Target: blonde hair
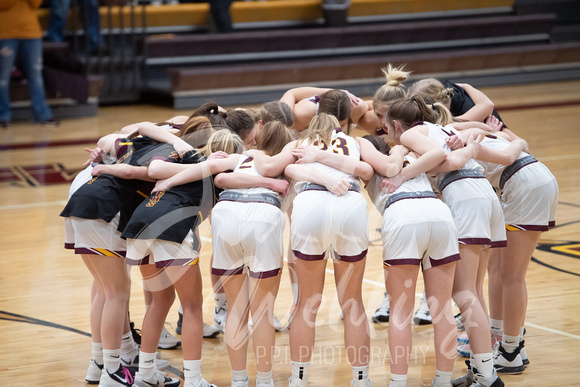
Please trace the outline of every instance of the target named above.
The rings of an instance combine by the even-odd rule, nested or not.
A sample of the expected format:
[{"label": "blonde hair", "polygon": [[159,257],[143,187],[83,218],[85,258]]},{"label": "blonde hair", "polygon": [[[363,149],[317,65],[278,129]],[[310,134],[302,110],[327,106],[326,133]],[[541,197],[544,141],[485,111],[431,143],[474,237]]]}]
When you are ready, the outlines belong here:
[{"label": "blonde hair", "polygon": [[214,132],[209,139],[206,146],[200,150],[206,157],[210,154],[217,151],[222,151],[231,154],[237,153],[240,154],[244,151],[244,145],[242,139],[236,133],[228,129],[224,129]]},{"label": "blonde hair", "polygon": [[409,88],[408,95],[419,95],[425,99],[431,99],[437,102],[445,104],[449,103],[454,95],[453,88],[447,88],[438,80],[434,78],[428,78],[417,81]]},{"label": "blonde hair", "polygon": [[330,146],[331,139],[333,130],[340,127],[338,119],[332,115],[325,113],[320,113],[313,117],[309,124],[308,128],[308,135],[305,137],[309,140],[310,144],[314,144],[316,141],[320,141],[328,146]]},{"label": "blonde hair", "polygon": [[262,130],[258,140],[258,147],[270,156],[278,154],[288,143],[292,141],[292,136],[288,128],[282,123],[278,121],[273,121],[266,124]]},{"label": "blonde hair", "polygon": [[408,78],[411,72],[404,71],[405,64],[394,68],[390,63],[387,66],[381,69],[386,78],[386,83],[379,88],[375,93],[373,99],[373,105],[380,103],[384,104],[390,102],[406,97],[405,87],[403,84]]}]

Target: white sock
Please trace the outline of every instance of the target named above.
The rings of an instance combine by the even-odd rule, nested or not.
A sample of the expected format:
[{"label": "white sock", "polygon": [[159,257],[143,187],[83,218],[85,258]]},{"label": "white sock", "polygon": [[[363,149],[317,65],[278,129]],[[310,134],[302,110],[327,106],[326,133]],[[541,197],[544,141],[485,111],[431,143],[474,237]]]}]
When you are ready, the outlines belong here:
[{"label": "white sock", "polygon": [[513,336],[505,335],[505,333],[502,337],[502,345],[505,350],[510,353],[514,352],[514,351],[519,345],[520,340],[520,336]]},{"label": "white sock", "polygon": [[178,313],[181,314],[183,314],[183,310],[181,304],[180,304],[178,309]]},{"label": "white sock", "polygon": [[390,387],[406,387],[407,377],[407,375],[400,375],[391,373]]},{"label": "white sock", "polygon": [[139,352],[138,348],[136,344],[133,339],[132,333],[133,332],[129,331],[122,336],[121,351],[121,355],[124,360],[129,361],[133,361]]},{"label": "white sock", "polygon": [[361,380],[368,379],[369,367],[368,365],[364,366],[352,366],[353,378],[353,380]]},{"label": "white sock", "polygon": [[503,320],[499,320],[491,319],[490,317],[490,322],[491,334],[495,335],[500,336],[503,334]]},{"label": "white sock", "polygon": [[139,374],[145,379],[150,379],[155,374],[156,368],[156,352],[152,353],[146,353],[140,350],[139,357]]},{"label": "white sock", "polygon": [[201,359],[199,360],[184,360],[184,384],[189,382],[196,386],[198,385],[201,380]]},{"label": "white sock", "polygon": [[92,346],[91,351],[93,361],[101,366],[103,363],[103,350],[102,343],[98,343],[92,342]]},{"label": "white sock", "polygon": [[297,304],[298,296],[298,285],[297,283],[293,283],[291,284],[292,296],[292,301],[294,305]]},{"label": "white sock", "polygon": [[480,354],[473,354],[472,359],[473,357],[473,362],[472,366],[476,369],[478,373],[482,375],[486,378],[491,378],[493,374],[493,357],[492,353],[484,353]]},{"label": "white sock", "polygon": [[445,385],[449,385],[451,381],[452,371],[447,372],[447,371],[436,370],[436,376],[434,382],[434,386],[439,387]]},{"label": "white sock", "polygon": [[520,340],[521,342],[524,338],[524,335],[525,327],[521,327],[520,330]]},{"label": "white sock", "polygon": [[247,371],[245,368],[244,370],[240,370],[236,371],[237,370],[232,370],[232,381],[235,382],[244,382],[248,381]]},{"label": "white sock", "polygon": [[216,308],[224,307],[224,306],[226,303],[226,298],[225,293],[216,293],[215,292],[214,297]]},{"label": "white sock", "polygon": [[257,371],[257,376],[256,383],[259,384],[270,384],[272,380],[272,371],[267,372],[263,372]]},{"label": "white sock", "polygon": [[112,350],[103,349],[103,362],[105,367],[109,373],[114,373],[119,369],[120,365],[120,348]]},{"label": "white sock", "polygon": [[292,378],[302,379],[305,380],[307,376],[309,364],[309,362],[297,362],[291,361],[291,370]]}]

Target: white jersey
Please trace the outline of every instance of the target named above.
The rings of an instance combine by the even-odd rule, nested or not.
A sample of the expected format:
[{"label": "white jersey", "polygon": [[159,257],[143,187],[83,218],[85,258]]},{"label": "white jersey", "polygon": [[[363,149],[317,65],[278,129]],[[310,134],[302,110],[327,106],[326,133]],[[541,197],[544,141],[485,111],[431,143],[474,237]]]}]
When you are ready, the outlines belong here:
[{"label": "white jersey", "polygon": [[[385,204],[393,194],[403,192],[432,191],[431,185],[427,177],[424,173],[402,183],[394,192],[390,194],[383,192],[379,189],[379,185],[384,176],[377,174],[376,173],[367,185],[367,192],[371,200],[379,211],[381,211],[385,208]],[[407,155],[404,161],[404,166],[413,162],[417,159]]]},{"label": "white jersey", "polygon": [[[507,230],[546,231],[555,225],[555,219],[559,189],[555,178],[546,166],[537,161],[519,168],[506,182],[500,191],[500,181],[503,173],[508,166],[487,162],[477,161],[484,167],[484,175],[491,184],[499,193]],[[497,150],[505,150],[510,144],[509,140],[489,134],[482,140],[481,145]],[[529,156],[526,152],[521,152],[517,160]]]},{"label": "white jersey", "polygon": [[[502,174],[506,167],[505,165],[491,163],[478,160],[476,161],[482,166],[484,175],[488,180],[494,188],[499,187],[500,178]],[[491,134],[487,134],[480,144],[484,146],[492,149],[501,151],[505,149],[510,145],[510,141],[507,140],[501,137],[498,137]],[[517,159],[519,159],[529,155],[524,152],[521,152]]]},{"label": "white jersey", "polygon": [[[445,143],[447,138],[454,135],[458,135],[458,133],[455,129],[450,126],[443,127],[440,125],[424,122],[424,125],[428,127],[429,131],[428,134],[428,138],[440,145],[443,150],[449,155],[453,150]],[[475,160],[471,159],[460,169],[476,169],[483,172],[483,169]],[[435,186],[439,187],[441,182],[448,173],[439,173],[435,179]]]},{"label": "white jersey", "polygon": [[[253,176],[262,176],[256,169],[254,159],[249,157],[242,156],[239,160],[235,168],[234,167],[234,172],[244,173]],[[223,191],[237,192],[245,194],[268,194],[273,195],[280,199],[280,194],[277,192],[268,188],[262,187],[253,187],[251,188],[230,189],[226,189]]]},{"label": "white jersey", "polygon": [[[316,141],[312,144],[309,144],[308,138],[302,141],[297,145],[314,145],[325,151],[341,154],[355,159],[360,161],[360,148],[358,142],[353,138],[345,134],[341,131],[334,130],[331,139],[331,144],[329,145]],[[344,179],[351,183],[358,183],[358,178],[352,175],[321,163],[316,162],[306,164],[328,175]],[[294,188],[297,193],[301,191],[304,185],[309,182],[304,181],[300,181],[295,184]]]}]

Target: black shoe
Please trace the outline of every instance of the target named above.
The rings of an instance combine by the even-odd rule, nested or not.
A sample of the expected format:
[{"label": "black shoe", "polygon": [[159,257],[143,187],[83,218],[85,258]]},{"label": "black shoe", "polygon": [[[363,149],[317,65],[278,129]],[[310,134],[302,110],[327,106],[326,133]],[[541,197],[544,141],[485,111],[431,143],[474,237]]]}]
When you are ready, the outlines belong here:
[{"label": "black shoe", "polygon": [[52,117],[47,119],[46,119],[39,122],[39,124],[46,126],[58,126],[60,123],[60,121]]},{"label": "black shoe", "polygon": [[178,311],[178,318],[176,330],[176,334],[181,335],[182,323],[183,318],[183,314]]},{"label": "black shoe", "polygon": [[138,345],[141,345],[141,332],[140,330],[135,328],[135,326],[134,322],[130,322],[130,327],[134,342]]}]

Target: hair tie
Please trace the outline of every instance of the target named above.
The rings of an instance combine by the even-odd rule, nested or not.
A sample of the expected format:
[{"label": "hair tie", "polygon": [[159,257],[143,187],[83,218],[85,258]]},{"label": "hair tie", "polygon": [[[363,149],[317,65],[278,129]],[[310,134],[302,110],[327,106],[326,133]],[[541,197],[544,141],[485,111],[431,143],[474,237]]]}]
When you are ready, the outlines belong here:
[{"label": "hair tie", "polygon": [[434,105],[435,104],[431,104],[432,111],[433,109],[435,112],[436,108]]}]

